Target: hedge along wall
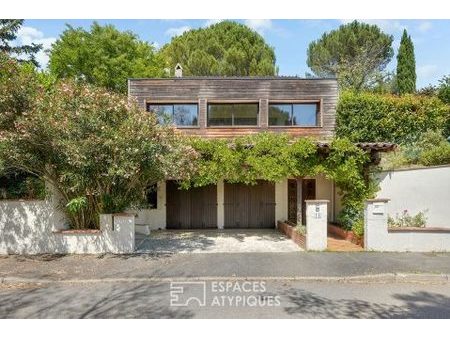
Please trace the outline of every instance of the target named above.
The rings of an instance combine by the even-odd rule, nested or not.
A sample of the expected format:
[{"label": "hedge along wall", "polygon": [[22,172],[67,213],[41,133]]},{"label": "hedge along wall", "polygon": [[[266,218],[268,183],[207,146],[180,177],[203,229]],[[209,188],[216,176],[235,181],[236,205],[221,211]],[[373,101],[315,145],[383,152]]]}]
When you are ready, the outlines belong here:
[{"label": "hedge along wall", "polygon": [[338,137],[346,137],[355,142],[382,142],[407,143],[416,141],[421,134],[429,129],[441,131],[446,136],[450,136],[450,106],[445,104],[437,98],[413,95],[408,95],[400,97],[388,94],[383,95],[363,92],[358,93],[349,91],[345,91],[341,93],[337,111],[337,124],[336,133]]}]

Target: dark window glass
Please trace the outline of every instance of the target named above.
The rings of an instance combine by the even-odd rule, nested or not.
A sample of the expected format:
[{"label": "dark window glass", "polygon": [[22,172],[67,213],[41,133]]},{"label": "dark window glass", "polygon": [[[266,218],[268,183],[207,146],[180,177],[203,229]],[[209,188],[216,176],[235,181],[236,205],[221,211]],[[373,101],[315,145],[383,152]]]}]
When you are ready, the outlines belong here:
[{"label": "dark window glass", "polygon": [[174,124],[178,126],[194,126],[198,125],[198,108],[197,104],[178,104],[174,105]]},{"label": "dark window glass", "polygon": [[198,104],[149,104],[148,107],[148,111],[155,113],[157,115],[159,123],[164,124],[174,124],[177,126],[198,126]]},{"label": "dark window glass", "polygon": [[300,126],[317,126],[317,120],[318,104],[293,104],[293,113],[292,124]]},{"label": "dark window glass", "polygon": [[231,126],[232,124],[232,105],[227,105],[211,104],[209,105],[208,106],[208,126]]},{"label": "dark window glass", "polygon": [[155,184],[148,187],[146,194],[146,199],[150,209],[157,209],[157,185]]},{"label": "dark window glass", "polygon": [[318,126],[318,120],[319,104],[315,103],[282,104],[269,104],[269,126]]},{"label": "dark window glass", "polygon": [[253,126],[258,124],[257,117],[258,119],[258,104],[233,104],[233,125],[246,126]]},{"label": "dark window glass", "polygon": [[208,104],[208,126],[256,126],[258,123],[258,117],[259,105],[256,103],[238,103],[234,104]]},{"label": "dark window glass", "polygon": [[284,126],[291,125],[292,108],[292,104],[273,104],[269,105],[269,125],[280,126]]}]

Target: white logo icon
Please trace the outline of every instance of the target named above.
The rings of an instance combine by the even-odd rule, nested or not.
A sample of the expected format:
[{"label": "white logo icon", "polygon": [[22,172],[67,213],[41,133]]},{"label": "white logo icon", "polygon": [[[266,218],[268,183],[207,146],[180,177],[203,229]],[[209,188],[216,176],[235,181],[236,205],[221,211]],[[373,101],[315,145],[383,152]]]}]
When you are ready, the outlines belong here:
[{"label": "white logo icon", "polygon": [[[200,306],[206,306],[206,282],[202,281],[198,281],[194,282],[170,282],[170,306],[188,306],[190,302],[192,304],[196,303]],[[192,296],[193,293],[197,296]],[[189,288],[189,291],[186,290]]]}]

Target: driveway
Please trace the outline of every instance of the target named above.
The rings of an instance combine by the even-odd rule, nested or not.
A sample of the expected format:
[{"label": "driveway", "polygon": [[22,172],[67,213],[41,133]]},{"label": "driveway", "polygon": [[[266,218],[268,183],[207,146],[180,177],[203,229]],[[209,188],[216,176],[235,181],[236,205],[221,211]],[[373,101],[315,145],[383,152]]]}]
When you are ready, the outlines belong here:
[{"label": "driveway", "polygon": [[236,229],[224,230],[213,230],[159,230],[151,231],[151,235],[145,236],[136,234],[136,252],[168,253],[232,253],[255,252],[297,252],[303,250],[281,233],[274,229],[270,229],[240,230]]}]

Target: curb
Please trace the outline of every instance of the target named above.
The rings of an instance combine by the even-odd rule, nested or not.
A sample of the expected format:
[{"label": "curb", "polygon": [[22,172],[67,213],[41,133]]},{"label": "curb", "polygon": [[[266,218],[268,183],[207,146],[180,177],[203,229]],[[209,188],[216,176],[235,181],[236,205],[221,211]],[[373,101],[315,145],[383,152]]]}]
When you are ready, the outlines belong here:
[{"label": "curb", "polygon": [[203,277],[159,277],[137,278],[108,278],[86,279],[69,279],[61,280],[34,278],[8,277],[4,277],[0,278],[0,284],[12,284],[17,283],[32,284],[72,284],[77,283],[81,284],[86,283],[122,283],[145,282],[164,282],[215,281],[278,281],[331,282],[354,283],[393,283],[397,282],[404,283],[450,283],[450,275],[446,274],[425,274],[403,273],[386,273],[384,274],[345,276],[303,276],[295,277],[242,277],[232,276],[228,277],[220,276],[213,277],[209,276]]}]

